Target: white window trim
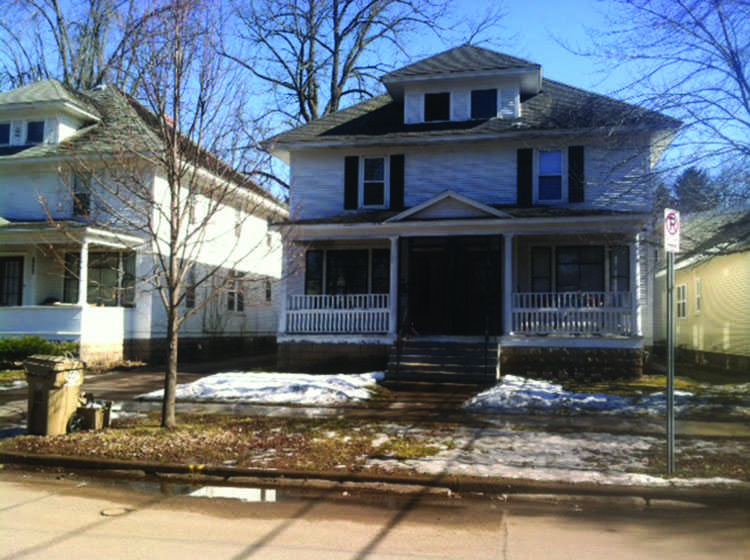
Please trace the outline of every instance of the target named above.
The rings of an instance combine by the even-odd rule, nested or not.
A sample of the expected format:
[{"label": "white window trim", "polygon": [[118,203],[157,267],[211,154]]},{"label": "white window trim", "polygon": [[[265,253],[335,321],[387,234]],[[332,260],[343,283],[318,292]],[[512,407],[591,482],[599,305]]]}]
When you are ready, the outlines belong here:
[{"label": "white window trim", "polygon": [[[534,204],[553,204],[566,203],[568,200],[568,165],[567,150],[564,148],[552,148],[538,149],[534,149],[533,176],[533,200]],[[539,186],[540,154],[543,152],[552,152],[558,150],[561,154],[561,199],[547,199],[541,200],[539,197]]]},{"label": "white window trim", "polygon": [[702,278],[698,277],[695,280],[695,310],[696,316],[700,314],[702,310]]},{"label": "white window trim", "polygon": [[[688,317],[687,302],[687,284],[680,284],[676,286],[675,295],[676,302],[675,307],[676,315],[678,319],[684,319]],[[682,314],[680,311],[682,305]]]},{"label": "white window trim", "polygon": [[[448,91],[442,90],[444,91],[434,91],[424,92],[422,99],[422,121],[425,123],[438,123],[451,122],[455,103],[453,92],[449,90]],[[427,120],[426,117],[426,100],[427,96],[432,94],[448,94],[448,98],[449,102],[448,107],[448,120]]]},{"label": "white window trim", "polygon": [[[386,155],[369,155],[367,156],[360,156],[358,175],[358,192],[359,208],[364,209],[385,209],[389,208],[390,200],[390,156]],[[364,190],[365,159],[384,159],[384,203],[381,205],[365,205]]]}]

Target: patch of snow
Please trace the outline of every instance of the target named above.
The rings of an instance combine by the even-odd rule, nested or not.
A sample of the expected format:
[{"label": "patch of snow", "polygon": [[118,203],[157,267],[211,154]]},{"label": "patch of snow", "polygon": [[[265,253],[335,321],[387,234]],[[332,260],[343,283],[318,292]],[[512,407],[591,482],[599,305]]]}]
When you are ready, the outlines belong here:
[{"label": "patch of snow", "polygon": [[[512,414],[557,413],[578,414],[595,413],[630,415],[660,415],[666,412],[666,393],[662,391],[631,397],[603,394],[576,393],[564,390],[561,385],[545,381],[507,375],[502,378],[501,383],[475,396],[464,404],[465,408],[475,411],[489,410]],[[675,390],[674,394],[675,398],[675,415],[680,416],[690,413],[711,411],[714,407],[720,407],[733,416],[746,416],[749,409],[740,402],[731,404],[717,402],[708,395],[697,396],[690,392]]]},{"label": "patch of snow", "polygon": [[0,391],[17,389],[26,388],[28,383],[24,380],[17,380],[10,383],[0,385]]},{"label": "patch of snow", "polygon": [[[177,386],[176,400],[246,402],[280,404],[280,403],[319,406],[328,406],[357,401],[367,400],[378,380],[384,377],[384,372],[375,372],[360,374],[341,374],[323,375],[265,372],[261,373],[249,372],[227,372],[204,377],[192,383]],[[161,400],[163,393],[163,389],[137,397],[146,400]]]}]

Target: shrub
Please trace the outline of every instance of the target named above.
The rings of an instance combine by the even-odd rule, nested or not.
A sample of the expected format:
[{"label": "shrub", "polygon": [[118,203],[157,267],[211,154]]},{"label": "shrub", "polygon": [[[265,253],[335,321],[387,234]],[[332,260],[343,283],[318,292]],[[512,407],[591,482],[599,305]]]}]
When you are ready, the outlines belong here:
[{"label": "shrub", "polygon": [[20,338],[12,338],[0,339],[0,363],[5,364],[11,364],[23,361],[26,357],[36,354],[59,355],[64,355],[67,353],[77,355],[78,351],[78,345],[76,342],[62,341],[50,341],[37,336],[25,336]]}]

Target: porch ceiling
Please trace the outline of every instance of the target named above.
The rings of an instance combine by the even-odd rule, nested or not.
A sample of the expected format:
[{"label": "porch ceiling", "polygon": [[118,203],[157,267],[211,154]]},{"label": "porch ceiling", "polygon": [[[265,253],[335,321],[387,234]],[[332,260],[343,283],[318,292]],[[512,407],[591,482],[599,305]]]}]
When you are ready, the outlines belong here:
[{"label": "porch ceiling", "polygon": [[0,225],[0,244],[11,245],[31,245],[40,243],[53,244],[60,244],[81,243],[85,240],[93,244],[122,249],[134,248],[143,244],[145,240],[134,235],[107,229],[92,227],[83,223],[69,220],[54,222],[9,222],[4,220]]}]

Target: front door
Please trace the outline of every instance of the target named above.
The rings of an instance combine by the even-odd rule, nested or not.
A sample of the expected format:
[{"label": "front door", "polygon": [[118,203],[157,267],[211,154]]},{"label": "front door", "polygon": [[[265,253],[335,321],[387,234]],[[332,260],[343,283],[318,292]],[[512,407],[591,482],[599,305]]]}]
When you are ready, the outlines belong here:
[{"label": "front door", "polygon": [[476,236],[446,238],[420,238],[408,240],[407,298],[409,329],[412,335],[474,335],[497,334],[501,329],[500,241],[500,237]]}]

